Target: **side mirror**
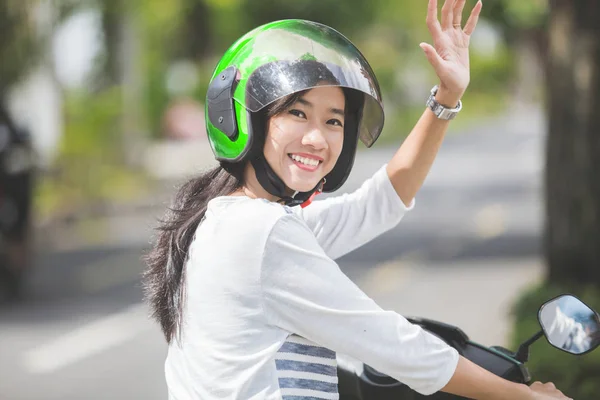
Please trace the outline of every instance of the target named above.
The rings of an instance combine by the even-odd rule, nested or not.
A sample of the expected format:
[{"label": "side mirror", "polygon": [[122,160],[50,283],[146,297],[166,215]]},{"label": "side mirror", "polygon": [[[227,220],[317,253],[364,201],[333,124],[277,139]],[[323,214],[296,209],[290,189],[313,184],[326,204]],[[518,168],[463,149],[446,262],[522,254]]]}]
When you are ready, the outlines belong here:
[{"label": "side mirror", "polygon": [[544,334],[551,345],[557,348],[572,354],[580,355],[591,351],[600,345],[600,315],[576,297],[571,295],[562,295],[543,304],[538,313],[538,319]]}]

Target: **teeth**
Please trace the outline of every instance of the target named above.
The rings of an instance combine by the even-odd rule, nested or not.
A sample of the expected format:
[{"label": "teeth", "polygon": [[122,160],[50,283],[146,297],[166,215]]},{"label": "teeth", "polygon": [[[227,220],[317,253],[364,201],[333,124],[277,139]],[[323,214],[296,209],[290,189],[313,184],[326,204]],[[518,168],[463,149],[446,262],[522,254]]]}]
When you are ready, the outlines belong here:
[{"label": "teeth", "polygon": [[307,158],[298,156],[299,155],[291,155],[291,158],[306,165],[314,166],[318,166],[319,165],[319,161],[314,159]]}]

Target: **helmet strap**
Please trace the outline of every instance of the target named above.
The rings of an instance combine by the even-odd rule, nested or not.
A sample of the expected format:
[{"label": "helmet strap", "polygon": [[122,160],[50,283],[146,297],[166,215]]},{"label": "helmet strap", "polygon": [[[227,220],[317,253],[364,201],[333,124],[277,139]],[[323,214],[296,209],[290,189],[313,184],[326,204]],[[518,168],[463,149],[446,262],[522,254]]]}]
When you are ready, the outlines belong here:
[{"label": "helmet strap", "polygon": [[307,192],[297,192],[294,196],[289,196],[286,194],[287,188],[283,181],[273,170],[266,160],[263,154],[260,154],[250,160],[254,168],[257,179],[260,184],[267,192],[276,197],[280,198],[279,202],[290,207],[300,205],[304,207],[310,203],[316,194],[320,193],[325,182],[325,178],[311,190]]}]

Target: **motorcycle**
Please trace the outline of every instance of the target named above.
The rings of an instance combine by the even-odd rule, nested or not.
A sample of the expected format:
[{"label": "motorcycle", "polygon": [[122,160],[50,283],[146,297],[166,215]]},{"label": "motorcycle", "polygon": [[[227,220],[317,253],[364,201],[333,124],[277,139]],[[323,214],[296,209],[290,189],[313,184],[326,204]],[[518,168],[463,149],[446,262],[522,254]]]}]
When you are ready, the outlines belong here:
[{"label": "motorcycle", "polygon": [[[525,364],[529,359],[529,347],[544,335],[552,346],[571,354],[581,355],[590,352],[600,345],[600,315],[575,296],[564,294],[546,302],[539,309],[538,320],[542,329],[520,345],[515,353],[501,346],[487,347],[472,341],[460,328],[437,321],[423,318],[406,318],[412,323],[420,326],[458,350],[459,354],[498,376],[517,383],[529,384],[533,381]],[[423,396],[406,385],[366,364],[345,355],[338,354],[338,387],[340,400],[359,400],[378,399],[415,400],[419,399],[444,400],[464,399],[466,398],[441,392],[428,396]]]},{"label": "motorcycle", "polygon": [[18,298],[21,292],[26,274],[30,264],[32,240],[31,231],[31,216],[35,168],[34,154],[31,137],[26,130],[17,127],[5,108],[0,104],[0,303]]}]

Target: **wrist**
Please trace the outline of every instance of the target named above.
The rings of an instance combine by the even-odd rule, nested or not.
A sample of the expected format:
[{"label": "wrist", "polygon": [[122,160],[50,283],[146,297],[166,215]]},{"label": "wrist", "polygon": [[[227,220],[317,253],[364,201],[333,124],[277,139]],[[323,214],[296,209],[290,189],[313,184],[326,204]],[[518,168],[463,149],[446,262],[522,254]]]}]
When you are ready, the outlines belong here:
[{"label": "wrist", "polygon": [[509,398],[513,399],[534,400],[538,399],[535,392],[528,386],[524,384],[515,384],[516,386],[513,394]]},{"label": "wrist", "polygon": [[500,390],[496,390],[499,388],[494,388],[494,391],[485,394],[485,396],[481,396],[481,398],[499,400],[537,400],[536,393],[528,386],[524,384],[504,380],[504,387]]},{"label": "wrist", "polygon": [[453,108],[457,106],[459,101],[462,97],[465,91],[453,91],[448,89],[441,85],[440,85],[438,90],[435,96],[436,101],[445,107],[449,108]]}]

